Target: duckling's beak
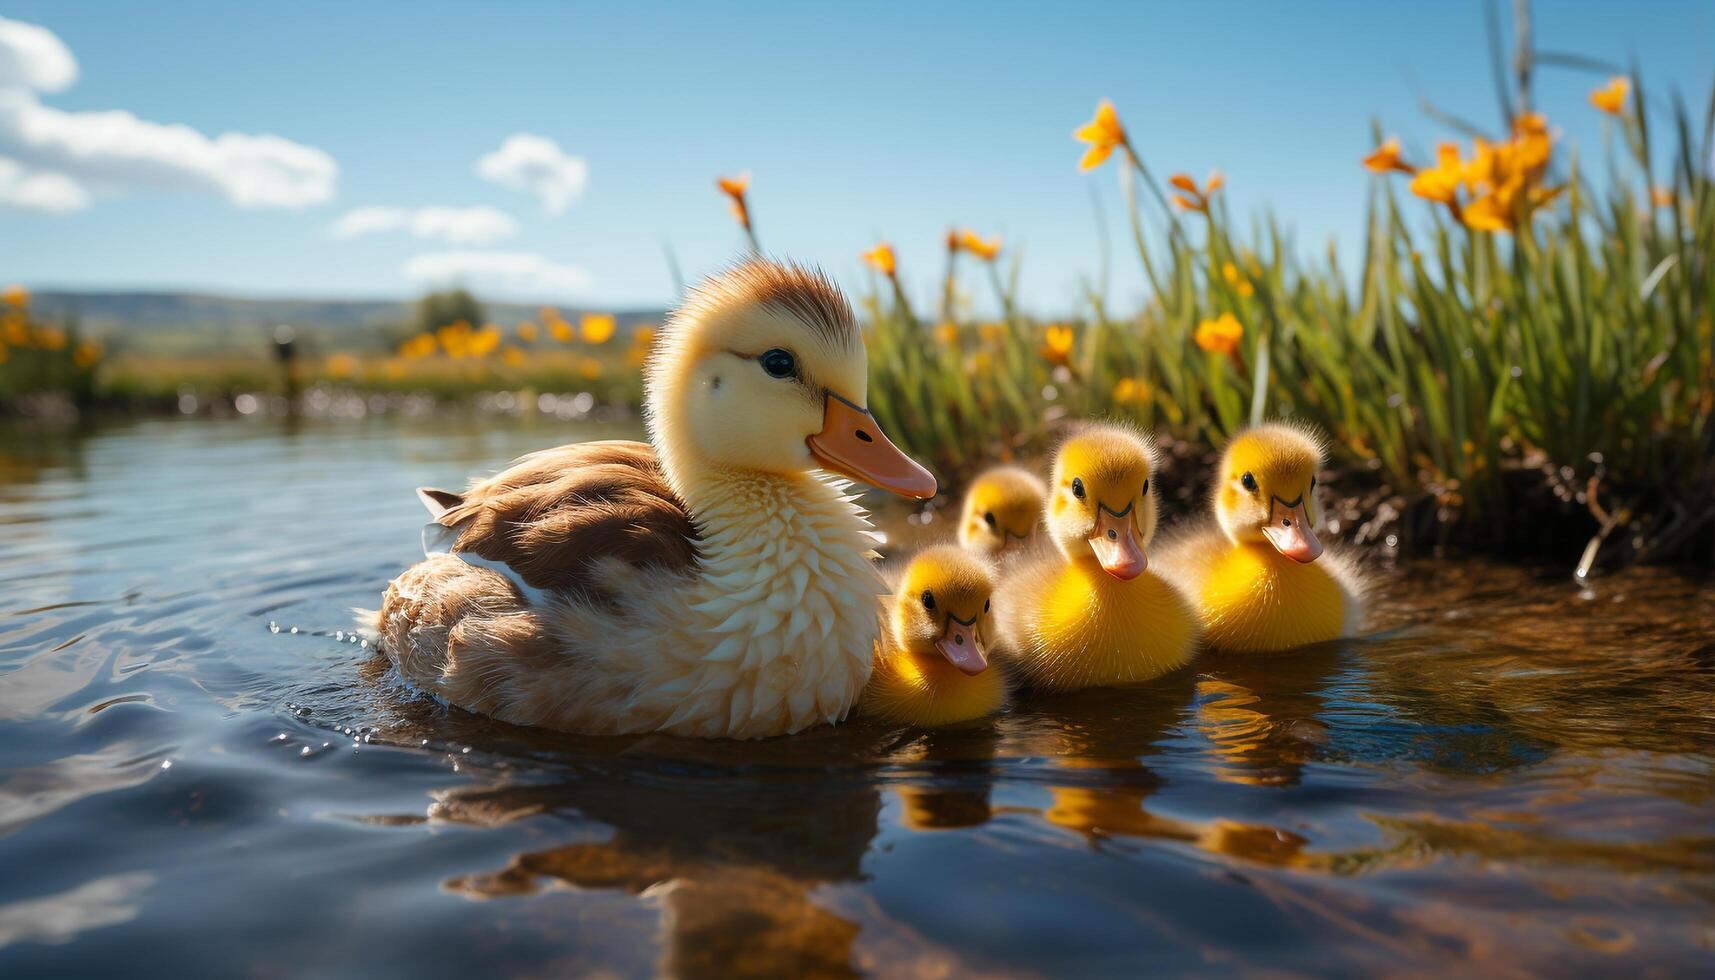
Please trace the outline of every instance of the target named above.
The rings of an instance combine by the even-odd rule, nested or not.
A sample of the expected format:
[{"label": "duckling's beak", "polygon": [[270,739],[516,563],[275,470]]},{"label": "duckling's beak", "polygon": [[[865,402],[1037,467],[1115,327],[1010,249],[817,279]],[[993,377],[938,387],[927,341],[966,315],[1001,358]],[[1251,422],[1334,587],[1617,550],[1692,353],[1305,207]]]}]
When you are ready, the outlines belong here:
[{"label": "duckling's beak", "polygon": [[936,643],[937,648],[950,663],[965,674],[974,676],[984,671],[988,665],[986,649],[976,633],[974,624],[967,625],[949,617],[949,622],[942,636]]},{"label": "duckling's beak", "polygon": [[814,457],[827,469],[885,490],[915,499],[930,499],[937,493],[935,477],[895,446],[882,431],[868,411],[829,391],[825,397],[824,426],[820,432],[807,437],[807,445]]},{"label": "duckling's beak", "polygon": [[1323,553],[1323,547],[1316,535],[1307,512],[1308,504],[1302,497],[1293,505],[1289,505],[1277,497],[1272,499],[1269,523],[1263,527],[1263,533],[1280,554],[1300,563],[1311,563]]},{"label": "duckling's beak", "polygon": [[1124,515],[1115,515],[1103,507],[1098,507],[1095,529],[1088,541],[1102,568],[1111,576],[1122,581],[1135,578],[1147,568],[1147,557],[1138,540],[1129,511]]}]

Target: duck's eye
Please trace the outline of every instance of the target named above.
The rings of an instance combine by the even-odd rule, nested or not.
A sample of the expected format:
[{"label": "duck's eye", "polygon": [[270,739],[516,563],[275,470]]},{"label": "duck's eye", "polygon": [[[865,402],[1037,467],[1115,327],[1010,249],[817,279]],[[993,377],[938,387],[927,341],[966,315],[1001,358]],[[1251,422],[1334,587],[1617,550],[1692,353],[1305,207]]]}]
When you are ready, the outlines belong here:
[{"label": "duck's eye", "polygon": [[1258,489],[1258,484],[1254,476],[1251,472],[1245,472],[1241,477],[1241,484],[1247,492],[1256,493]]},{"label": "duck's eye", "polygon": [[1086,491],[1081,478],[1075,477],[1072,482],[1071,489],[1074,497],[1080,500],[1085,499],[1086,495]]},{"label": "duck's eye", "polygon": [[984,514],[984,520],[991,529],[997,528],[997,521],[994,513],[991,511]]},{"label": "duck's eye", "polygon": [[1316,477],[1313,475],[1310,480],[1309,488],[1312,492],[1316,487]]},{"label": "duck's eye", "polygon": [[986,615],[990,610],[990,600],[985,599],[983,611]]},{"label": "duck's eye", "polygon": [[925,609],[931,611],[935,610],[936,606],[935,600],[930,590],[924,590],[921,596],[922,603]]},{"label": "duck's eye", "polygon": [[1147,496],[1149,492],[1150,482],[1147,478],[1143,484],[1140,496]]},{"label": "duck's eye", "polygon": [[759,361],[763,369],[769,376],[779,379],[789,378],[796,373],[796,361],[792,353],[783,349],[775,348],[767,351],[760,356]]}]

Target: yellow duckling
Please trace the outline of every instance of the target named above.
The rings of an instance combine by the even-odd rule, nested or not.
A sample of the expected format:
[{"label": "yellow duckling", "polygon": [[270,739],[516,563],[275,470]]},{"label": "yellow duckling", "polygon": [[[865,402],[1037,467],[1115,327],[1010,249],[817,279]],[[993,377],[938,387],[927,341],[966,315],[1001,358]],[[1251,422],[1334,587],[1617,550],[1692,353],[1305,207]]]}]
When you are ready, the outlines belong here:
[{"label": "yellow duckling", "polygon": [[1315,532],[1315,474],[1324,459],[1319,439],[1291,425],[1269,424],[1243,432],[1230,443],[1221,461],[1212,503],[1220,529],[1212,528],[1169,546],[1162,562],[1198,606],[1209,646],[1243,652],[1277,651],[1352,635],[1361,619],[1361,588],[1353,570],[1335,556],[1327,555]]},{"label": "yellow duckling", "polygon": [[591,734],[667,733],[690,736],[751,738],[791,733],[843,718],[866,684],[881,624],[875,597],[884,585],[872,562],[875,536],[846,481],[852,478],[920,500],[935,495],[935,479],[890,442],[867,410],[867,354],[847,298],[823,275],[792,265],[758,260],[735,267],[693,289],[658,339],[643,378],[651,443],[588,442],[533,454],[464,492],[418,491],[433,520],[424,534],[426,558],[394,580],[370,623],[404,679],[444,701],[509,722]]},{"label": "yellow duckling", "polygon": [[1041,479],[1020,467],[1000,466],[988,470],[978,476],[967,490],[958,529],[958,543],[968,550],[990,557],[1016,552],[1028,542],[1041,522],[1047,491]]},{"label": "yellow duckling", "polygon": [[1072,437],[1059,449],[1052,474],[1048,526],[1060,553],[1027,565],[1007,577],[1000,594],[1010,658],[1029,685],[1041,690],[1066,690],[1150,680],[1186,664],[1192,656],[1198,633],[1194,608],[1175,587],[1147,569],[1146,549],[1156,528],[1157,510],[1150,486],[1154,455],[1152,445],[1140,435],[1118,426],[1097,426]]},{"label": "yellow duckling", "polygon": [[890,637],[878,648],[874,670],[860,702],[860,712],[889,721],[927,727],[936,727],[988,716],[1004,706],[1008,688],[1001,670],[989,668],[987,647],[991,628],[992,573],[982,561],[951,545],[928,549],[916,556],[904,571],[895,594]]}]

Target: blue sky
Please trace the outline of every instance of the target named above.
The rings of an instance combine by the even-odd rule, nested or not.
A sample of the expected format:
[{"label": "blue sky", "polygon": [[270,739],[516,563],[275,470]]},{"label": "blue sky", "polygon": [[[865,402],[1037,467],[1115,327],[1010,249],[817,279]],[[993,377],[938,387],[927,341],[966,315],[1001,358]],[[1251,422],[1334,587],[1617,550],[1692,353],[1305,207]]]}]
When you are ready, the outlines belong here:
[{"label": "blue sky", "polygon": [[[429,278],[462,269],[481,292],[596,306],[664,305],[673,297],[661,249],[669,241],[692,276],[736,256],[740,242],[713,178],[749,170],[758,231],[767,250],[821,264],[848,285],[862,282],[859,253],[881,237],[894,242],[912,288],[932,294],[948,225],[968,226],[1022,249],[1025,304],[1045,314],[1069,310],[1099,261],[1092,191],[1118,243],[1123,229],[1113,168],[1082,176],[1070,132],[1110,97],[1156,173],[1224,171],[1235,215],[1279,214],[1304,252],[1357,243],[1372,118],[1422,155],[1446,130],[1418,110],[1420,91],[1448,110],[1491,126],[1497,117],[1479,2],[1034,5],[1001,3],[717,4],[422,3],[124,4],[6,1],[0,17],[45,28],[76,58],[76,81],[28,94],[39,113],[89,126],[85,113],[120,109],[150,123],[180,123],[211,139],[228,132],[280,136],[294,185],[254,188],[192,133],[184,152],[201,161],[128,171],[125,159],[87,175],[85,160],[32,159],[9,140],[0,111],[0,159],[23,157],[21,174],[65,171],[72,184],[51,214],[16,206],[0,211],[0,279],[38,286],[193,288],[258,295],[413,296]],[[1630,5],[1538,0],[1538,47],[1640,63],[1657,96],[1677,85],[1700,112],[1715,77],[1715,3],[1664,1]],[[552,162],[569,194],[581,160],[588,184],[558,213],[530,192],[478,175],[478,161],[516,133],[546,137],[563,155]],[[1538,78],[1541,107],[1587,156],[1600,152],[1601,121],[1584,99],[1599,77],[1551,68]],[[481,208],[491,234],[479,244],[416,236],[408,226],[339,238],[332,229],[355,208],[378,223],[410,224],[412,208]],[[1116,250],[1110,295],[1121,306],[1142,295],[1134,260]],[[513,276],[508,287],[491,281],[500,265]]]}]

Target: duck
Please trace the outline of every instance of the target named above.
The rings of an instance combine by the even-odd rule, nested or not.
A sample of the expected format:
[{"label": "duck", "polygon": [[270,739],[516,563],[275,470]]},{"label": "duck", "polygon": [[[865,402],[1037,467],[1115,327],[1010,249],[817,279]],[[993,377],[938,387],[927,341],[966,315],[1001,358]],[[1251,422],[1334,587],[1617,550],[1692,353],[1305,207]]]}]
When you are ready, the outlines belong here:
[{"label": "duck", "polygon": [[1355,635],[1363,617],[1362,583],[1352,564],[1326,550],[1317,535],[1316,473],[1323,466],[1325,453],[1320,435],[1307,427],[1275,422],[1242,431],[1229,442],[1218,464],[1211,502],[1216,524],[1176,540],[1163,550],[1163,565],[1196,604],[1209,647],[1243,653],[1277,652]]},{"label": "duck", "polygon": [[1020,553],[1028,546],[1041,522],[1047,492],[1043,481],[1028,470],[1015,466],[997,466],[980,473],[969,486],[963,500],[957,535],[958,543],[967,550],[991,558]]},{"label": "duck", "polygon": [[891,442],[866,407],[868,355],[849,301],[823,273],[790,263],[754,258],[699,282],[669,317],[644,367],[646,442],[597,441],[538,451],[461,493],[424,488],[418,493],[431,518],[424,532],[425,558],[390,583],[373,623],[383,649],[406,682],[446,703],[510,723],[585,734],[652,734],[746,739],[788,734],[845,718],[868,682],[886,588],[875,564],[879,540],[851,488],[853,480],[920,501],[934,497],[937,480]]},{"label": "duck", "polygon": [[1147,437],[1120,425],[1094,424],[1067,438],[1053,460],[1047,523],[1054,551],[1006,575],[1000,587],[1005,662],[1030,689],[1060,691],[1147,681],[1182,667],[1193,658],[1199,635],[1194,608],[1178,588],[1148,568],[1147,551],[1157,526],[1156,494],[1151,492],[1156,453]]},{"label": "duck", "polygon": [[996,713],[1007,703],[1008,685],[1002,670],[990,666],[988,652],[992,626],[992,599],[995,583],[988,565],[957,546],[941,544],[916,554],[902,572],[892,603],[891,628],[875,659],[874,670],[860,702],[859,713],[897,724],[933,728],[974,720]]}]

